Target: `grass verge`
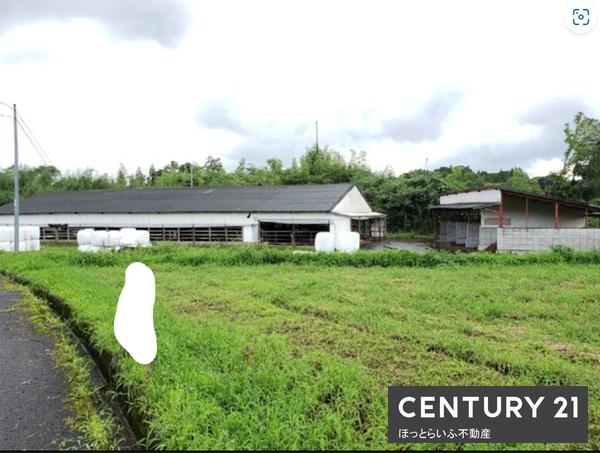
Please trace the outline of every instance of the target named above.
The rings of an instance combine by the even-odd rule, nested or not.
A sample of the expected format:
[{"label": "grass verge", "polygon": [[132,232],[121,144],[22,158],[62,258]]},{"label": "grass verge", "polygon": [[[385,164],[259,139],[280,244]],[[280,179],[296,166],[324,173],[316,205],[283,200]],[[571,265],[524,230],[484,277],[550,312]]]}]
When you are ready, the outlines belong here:
[{"label": "grass verge", "polygon": [[66,402],[73,415],[67,421],[70,428],[80,436],[74,441],[70,440],[62,442],[61,448],[72,449],[111,450],[118,449],[122,440],[121,429],[111,411],[99,396],[99,389],[93,382],[91,376],[93,364],[86,358],[78,353],[77,348],[67,329],[45,303],[34,296],[29,289],[3,279],[2,285],[9,290],[17,291],[21,294],[20,307],[32,323],[36,332],[49,336],[55,344],[55,350],[53,356],[57,368],[66,376],[68,384],[68,393]]}]

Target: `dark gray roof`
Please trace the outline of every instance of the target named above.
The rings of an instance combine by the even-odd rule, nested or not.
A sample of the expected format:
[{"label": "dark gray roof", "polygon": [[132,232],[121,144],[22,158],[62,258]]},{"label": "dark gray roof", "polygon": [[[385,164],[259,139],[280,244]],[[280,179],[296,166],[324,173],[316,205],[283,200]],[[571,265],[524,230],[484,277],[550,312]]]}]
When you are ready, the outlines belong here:
[{"label": "dark gray roof", "polygon": [[[20,210],[22,214],[72,213],[190,213],[259,212],[330,212],[354,185],[346,184],[274,186],[191,188],[184,189],[170,188],[160,189],[156,188],[142,189],[76,191],[52,192],[36,195],[21,201]],[[11,202],[0,206],[0,214],[13,214],[13,206]]]}]

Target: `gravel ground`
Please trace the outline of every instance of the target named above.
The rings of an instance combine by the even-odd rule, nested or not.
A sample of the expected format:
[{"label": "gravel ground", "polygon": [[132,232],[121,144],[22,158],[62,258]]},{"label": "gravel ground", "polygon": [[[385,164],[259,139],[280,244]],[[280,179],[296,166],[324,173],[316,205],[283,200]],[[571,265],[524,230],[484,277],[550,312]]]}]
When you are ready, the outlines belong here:
[{"label": "gravel ground", "polygon": [[419,252],[425,252],[432,249],[426,242],[422,241],[414,240],[410,241],[385,239],[381,241],[374,241],[366,248],[373,250],[388,250],[392,249],[399,250],[407,250]]}]

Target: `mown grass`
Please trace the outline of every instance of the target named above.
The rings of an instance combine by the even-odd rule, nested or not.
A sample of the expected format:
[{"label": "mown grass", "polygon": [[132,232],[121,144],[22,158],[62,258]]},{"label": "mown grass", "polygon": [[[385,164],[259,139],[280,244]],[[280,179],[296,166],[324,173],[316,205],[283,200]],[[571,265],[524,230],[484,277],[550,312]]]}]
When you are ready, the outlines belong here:
[{"label": "mown grass", "polygon": [[[389,260],[406,260],[407,265],[364,266],[363,253],[332,258],[272,249],[159,247],[116,254],[81,255],[72,250],[58,249],[17,255],[0,253],[0,269],[26,278],[68,301],[77,319],[93,326],[90,339],[100,348],[111,351],[121,364],[118,378],[149,422],[149,440],[164,449],[394,449],[407,446],[387,444],[387,385],[588,385],[590,390],[590,443],[583,445],[425,444],[412,447],[527,449],[599,448],[600,444],[600,312],[598,301],[600,275],[597,254],[576,254],[563,250],[550,254],[520,255],[442,255],[419,262],[418,254],[401,252]],[[147,263],[155,272],[157,287],[155,314],[159,351],[150,373],[127,356],[113,337],[112,322],[127,263],[138,260]]]}]

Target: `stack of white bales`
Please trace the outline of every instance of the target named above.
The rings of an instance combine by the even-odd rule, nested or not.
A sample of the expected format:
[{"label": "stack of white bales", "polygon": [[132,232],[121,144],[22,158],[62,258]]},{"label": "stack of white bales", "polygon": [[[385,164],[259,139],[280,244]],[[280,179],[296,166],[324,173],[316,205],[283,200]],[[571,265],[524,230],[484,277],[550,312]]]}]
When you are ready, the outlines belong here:
[{"label": "stack of white bales", "polygon": [[77,235],[78,247],[79,251],[84,252],[93,252],[115,250],[119,250],[122,248],[147,247],[151,246],[150,242],[149,231],[137,230],[133,228],[123,228],[120,230],[112,230],[108,231],[102,230],[85,229],[78,231]]},{"label": "stack of white bales", "polygon": [[[19,251],[36,251],[40,250],[40,229],[36,226],[19,226]],[[14,226],[0,226],[0,250],[5,251],[14,251]]]},{"label": "stack of white bales", "polygon": [[318,232],[315,238],[315,251],[330,252],[336,250],[350,253],[360,249],[360,238],[359,234],[355,232],[344,231],[336,233],[328,232]]},{"label": "stack of white bales", "polygon": [[330,232],[319,232],[315,237],[315,250],[319,252],[331,252],[335,250],[335,238],[334,233]]}]

